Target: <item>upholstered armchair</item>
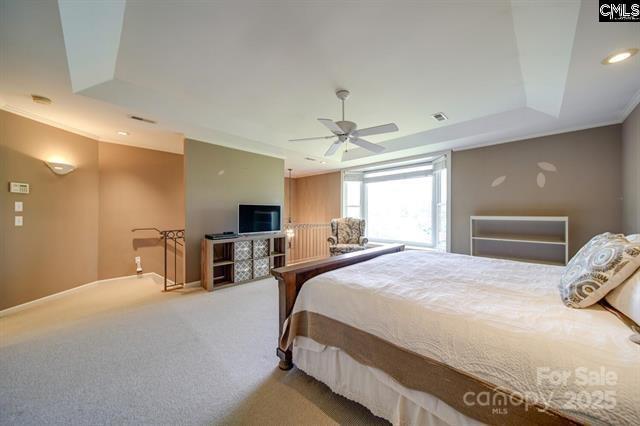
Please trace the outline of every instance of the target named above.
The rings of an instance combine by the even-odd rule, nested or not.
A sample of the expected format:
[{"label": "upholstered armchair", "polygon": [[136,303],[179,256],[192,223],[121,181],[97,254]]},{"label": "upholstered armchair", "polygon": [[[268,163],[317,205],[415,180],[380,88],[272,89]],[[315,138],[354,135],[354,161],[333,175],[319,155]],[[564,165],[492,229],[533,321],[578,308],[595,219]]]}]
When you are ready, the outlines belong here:
[{"label": "upholstered armchair", "polygon": [[365,249],[368,239],[364,236],[365,232],[365,220],[356,218],[331,219],[331,231],[332,235],[328,238],[330,254],[332,256],[348,253]]}]

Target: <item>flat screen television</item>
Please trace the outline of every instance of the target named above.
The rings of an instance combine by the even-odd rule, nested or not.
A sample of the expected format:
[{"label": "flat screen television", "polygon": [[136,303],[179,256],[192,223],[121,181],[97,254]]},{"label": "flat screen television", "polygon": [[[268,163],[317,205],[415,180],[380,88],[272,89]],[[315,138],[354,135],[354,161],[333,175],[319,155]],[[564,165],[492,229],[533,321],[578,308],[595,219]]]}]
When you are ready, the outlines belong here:
[{"label": "flat screen television", "polygon": [[277,205],[257,205],[239,204],[238,211],[238,234],[266,233],[281,231],[281,206]]}]

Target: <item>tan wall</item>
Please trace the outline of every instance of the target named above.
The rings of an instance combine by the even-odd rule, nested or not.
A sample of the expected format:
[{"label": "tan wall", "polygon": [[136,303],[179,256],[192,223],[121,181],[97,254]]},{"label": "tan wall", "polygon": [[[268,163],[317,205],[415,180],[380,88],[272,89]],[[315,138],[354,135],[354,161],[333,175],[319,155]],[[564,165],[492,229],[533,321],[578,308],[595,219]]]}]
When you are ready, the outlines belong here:
[{"label": "tan wall", "polygon": [[[0,110],[0,179],[2,183],[0,205],[0,310],[97,280],[98,242],[98,145],[94,140],[58,129]],[[77,166],[77,170],[65,176],[57,176],[42,162],[58,155]],[[8,181],[25,182],[31,184],[31,194],[25,195],[8,193]],[[14,227],[14,201],[24,201],[24,227]]]},{"label": "tan wall", "polygon": [[[307,223],[314,224],[329,223],[332,218],[341,218],[341,172],[328,173],[299,178],[294,178],[292,188],[293,195],[292,200],[293,209],[292,210],[294,223]],[[286,186],[288,179],[285,179]]]},{"label": "tan wall", "polygon": [[283,206],[284,214],[283,220],[286,224],[290,216],[293,222],[294,220],[294,211],[296,207],[296,192],[297,178],[285,178],[284,181],[284,208]]},{"label": "tan wall", "polygon": [[[132,233],[130,229],[142,227],[155,227],[161,229],[184,229],[184,196],[183,155],[102,142],[99,144],[100,200],[99,249],[98,278],[103,279],[136,274],[134,256],[141,256],[143,271],[164,274],[163,258],[164,254],[163,243],[155,232],[149,231]],[[178,247],[178,280],[182,281],[183,267],[183,250]],[[173,249],[169,250],[168,256],[171,261],[168,276],[171,280],[174,276],[173,259]]]},{"label": "tan wall", "polygon": [[640,233],[640,106],[639,104],[623,123],[622,138],[623,142],[622,155],[623,161],[622,165],[623,171],[623,194],[624,198],[623,205],[623,229],[626,234],[636,233]]},{"label": "tan wall", "polygon": [[[181,155],[99,142],[0,110],[0,179],[3,185],[0,204],[0,310],[102,279],[135,274],[134,255],[142,256],[144,272],[162,272],[162,250],[153,234],[132,234],[130,229],[137,226],[184,227],[183,159]],[[55,175],[42,161],[60,156],[78,168],[66,176]],[[12,194],[7,191],[8,181],[25,182],[31,184],[31,193],[27,195]],[[14,201],[24,201],[24,227],[13,227]]]},{"label": "tan wall", "polygon": [[211,144],[187,139],[184,146],[185,176],[185,218],[187,246],[186,251],[187,282],[200,280],[200,242],[205,234],[227,231],[237,231],[237,204],[242,203],[271,204],[284,205],[284,160],[232,149]]},{"label": "tan wall", "polygon": [[[452,156],[452,251],[458,253],[469,253],[469,215],[569,215],[570,229],[570,254],[574,253],[592,236],[603,231],[622,232],[621,144],[621,125],[615,125],[526,140],[476,149],[454,152]],[[540,171],[537,162],[548,162],[557,166],[557,172],[545,172],[546,184],[544,188],[539,188],[536,183],[536,176]],[[492,182],[499,176],[507,176],[506,181],[497,187],[492,187]]]}]

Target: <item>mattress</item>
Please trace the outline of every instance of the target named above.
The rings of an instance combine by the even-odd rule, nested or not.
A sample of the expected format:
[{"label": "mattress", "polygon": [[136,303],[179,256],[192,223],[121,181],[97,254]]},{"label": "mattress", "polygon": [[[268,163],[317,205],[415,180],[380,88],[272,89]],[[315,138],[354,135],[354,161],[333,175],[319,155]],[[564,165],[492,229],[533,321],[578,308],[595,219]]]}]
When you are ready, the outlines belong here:
[{"label": "mattress", "polygon": [[[561,303],[557,287],[563,268],[559,267],[424,251],[406,251],[380,257],[319,275],[306,282],[296,300],[293,313],[312,312],[349,325],[409,351],[448,365],[469,375],[498,386],[584,422],[595,424],[640,424],[640,346],[630,342],[630,329],[611,313],[597,306],[580,310],[568,308]],[[470,403],[481,403],[475,395],[470,397]]]}]

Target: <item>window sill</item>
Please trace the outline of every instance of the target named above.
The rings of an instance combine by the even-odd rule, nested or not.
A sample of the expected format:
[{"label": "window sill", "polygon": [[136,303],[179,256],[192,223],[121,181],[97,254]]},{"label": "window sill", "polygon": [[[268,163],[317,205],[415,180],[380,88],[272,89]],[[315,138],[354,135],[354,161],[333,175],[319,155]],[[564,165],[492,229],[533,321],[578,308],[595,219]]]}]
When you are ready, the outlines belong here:
[{"label": "window sill", "polygon": [[[405,244],[405,250],[410,250],[431,251],[440,251],[432,247],[420,246]],[[369,242],[367,244],[367,248],[371,248],[383,246],[389,244],[404,244],[404,243],[401,242],[391,243]]]}]

